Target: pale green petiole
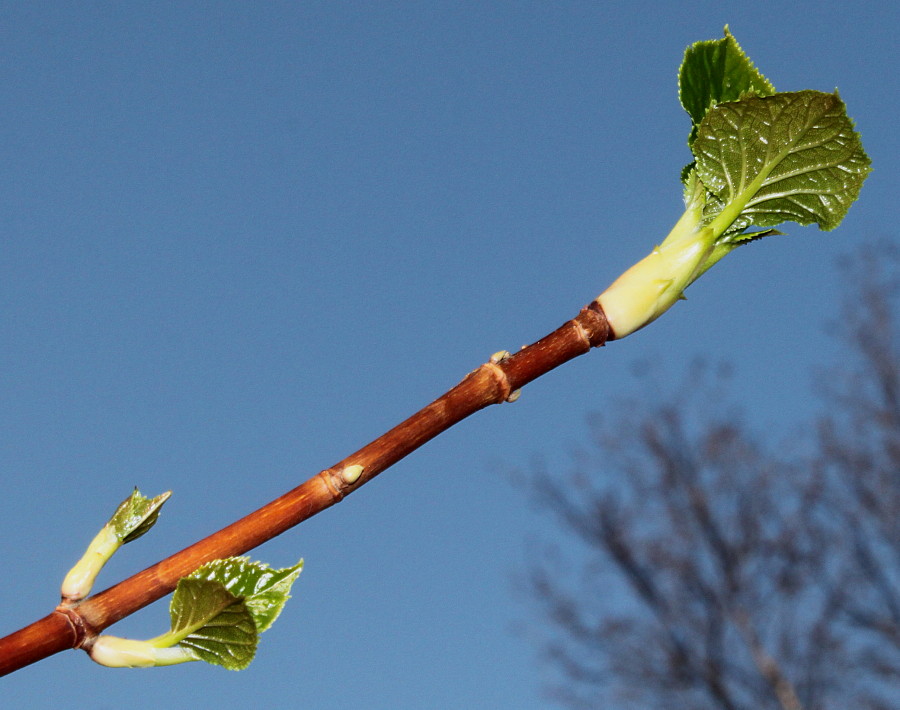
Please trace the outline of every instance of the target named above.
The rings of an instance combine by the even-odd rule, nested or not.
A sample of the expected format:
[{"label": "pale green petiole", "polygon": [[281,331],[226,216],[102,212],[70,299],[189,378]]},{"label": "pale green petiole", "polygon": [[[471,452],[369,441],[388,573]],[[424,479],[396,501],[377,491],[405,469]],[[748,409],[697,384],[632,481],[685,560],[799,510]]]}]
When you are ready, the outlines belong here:
[{"label": "pale green petiole", "polygon": [[[182,626],[143,642],[153,647],[160,649],[171,647],[180,643],[189,636],[194,633],[207,626],[210,621],[210,616],[200,615],[190,624]],[[211,615],[213,619],[215,615]]]},{"label": "pale green petiole", "polygon": [[699,180],[691,175],[688,202],[684,213],[663,242],[646,257],[627,270],[596,299],[603,309],[616,338],[622,338],[650,323],[683,298],[684,290],[716,263],[738,246],[752,238],[777,233],[773,229],[753,235],[725,235],[755,193],[756,189],[748,189],[727,205],[717,217],[707,223],[704,219],[705,189]]},{"label": "pale green petiole", "polygon": [[717,236],[711,228],[702,226],[702,202],[692,199],[684,213],[664,241],[647,256],[625,272],[602,294],[597,298],[617,338],[622,338],[656,319],[682,297],[684,289],[711,265],[708,260],[715,255],[717,261],[725,253],[717,254],[715,249]]},{"label": "pale green petiole", "polygon": [[106,635],[99,636],[90,651],[91,660],[108,667],[135,668],[165,666],[201,660],[190,648],[177,645],[191,634],[204,627],[210,619],[200,616],[194,624],[173,630],[149,640],[135,640]]},{"label": "pale green petiole", "polygon": [[95,641],[90,651],[90,658],[99,664],[113,668],[140,668],[166,666],[200,660],[190,649],[174,645],[177,641],[167,645],[160,644],[160,638],[150,641],[141,641],[104,635]]},{"label": "pale green petiole", "polygon": [[61,586],[61,594],[64,599],[75,601],[82,599],[89,594],[97,574],[123,543],[111,525],[105,525],[91,542],[83,555],[67,574]]}]

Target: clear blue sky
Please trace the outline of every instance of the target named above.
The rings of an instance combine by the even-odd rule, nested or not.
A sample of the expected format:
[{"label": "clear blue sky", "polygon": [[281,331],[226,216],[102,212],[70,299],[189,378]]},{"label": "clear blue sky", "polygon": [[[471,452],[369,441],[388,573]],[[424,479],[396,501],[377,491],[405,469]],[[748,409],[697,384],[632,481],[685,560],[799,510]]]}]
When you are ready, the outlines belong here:
[{"label": "clear blue sky", "polygon": [[[435,397],[498,349],[515,349],[559,325],[662,238],[681,211],[678,172],[687,159],[688,120],[677,103],[676,71],[686,44],[720,36],[725,23],[779,90],[840,88],[876,168],[841,229],[827,234],[799,227],[730,257],[689,291],[689,299],[646,331],[576,361],[528,387],[518,403],[489,409],[428,445],[341,504],[253,553],[279,567],[304,556],[308,565],[282,618],[266,635],[252,668],[237,674],[200,664],[146,671],[106,671],[79,652],[63,653],[0,681],[4,707],[31,710],[142,707],[361,709],[542,708],[542,668],[525,634],[530,608],[516,601],[514,578],[528,560],[528,540],[551,533],[551,523],[531,510],[504,473],[540,455],[565,468],[572,443],[585,439],[587,414],[634,390],[633,363],[656,360],[676,380],[696,355],[734,362],[739,399],[755,423],[782,431],[811,412],[810,367],[839,354],[822,330],[837,304],[835,260],[865,238],[895,237],[898,161],[897,4],[808,2],[526,2],[0,3],[0,235],[0,577],[5,581],[0,633],[41,617],[56,604],[59,581],[112,507],[136,485],[149,494],[175,490],[156,531],[120,552],[99,580],[103,587],[241,516],[346,455]],[[148,638],[166,629],[168,611],[159,603],[113,628],[120,635]]]}]

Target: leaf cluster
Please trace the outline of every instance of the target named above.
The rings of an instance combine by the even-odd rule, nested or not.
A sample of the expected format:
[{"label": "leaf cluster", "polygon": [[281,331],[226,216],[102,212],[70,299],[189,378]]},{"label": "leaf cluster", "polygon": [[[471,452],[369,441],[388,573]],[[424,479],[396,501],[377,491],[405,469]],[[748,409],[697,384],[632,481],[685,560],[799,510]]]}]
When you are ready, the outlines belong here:
[{"label": "leaf cluster", "polygon": [[[772,83],[757,69],[726,27],[723,39],[695,43],[687,49],[679,73],[679,98],[692,121],[688,143],[695,159],[682,172],[688,206],[699,206],[702,212],[702,225],[711,227],[721,253],[713,254],[712,264],[736,245],[775,233],[771,228],[787,221],[817,225],[824,230],[834,229],[842,220],[872,167],[839,94],[809,90],[777,93]],[[752,233],[744,232],[751,225],[768,229]]]}]

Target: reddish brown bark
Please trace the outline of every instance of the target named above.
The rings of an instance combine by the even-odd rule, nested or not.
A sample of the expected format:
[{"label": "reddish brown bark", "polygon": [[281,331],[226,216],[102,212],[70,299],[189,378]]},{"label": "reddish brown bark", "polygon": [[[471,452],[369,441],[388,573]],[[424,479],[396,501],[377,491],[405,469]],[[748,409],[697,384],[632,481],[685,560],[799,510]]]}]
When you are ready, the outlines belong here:
[{"label": "reddish brown bark", "polygon": [[[565,362],[611,340],[613,336],[605,315],[597,303],[592,301],[579,315],[548,335],[506,359],[481,365],[445,394],[363,448],[252,513],[145,570],[81,602],[66,603],[46,617],[0,640],[0,676],[68,648],[89,648],[101,630],[171,592],[180,579],[208,561],[244,553],[336,503],[417,448],[471,414],[487,406],[504,402],[518,389]],[[358,478],[342,475],[343,470],[356,464],[364,468]]]}]

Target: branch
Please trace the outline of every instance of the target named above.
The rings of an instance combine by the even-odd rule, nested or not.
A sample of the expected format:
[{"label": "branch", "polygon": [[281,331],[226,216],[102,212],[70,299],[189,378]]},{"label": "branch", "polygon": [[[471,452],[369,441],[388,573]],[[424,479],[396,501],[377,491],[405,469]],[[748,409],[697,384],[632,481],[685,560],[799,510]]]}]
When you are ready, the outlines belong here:
[{"label": "branch", "polygon": [[458,422],[489,405],[513,399],[520,388],[567,361],[605,344],[614,337],[602,307],[595,301],[583,308],[579,315],[540,340],[513,355],[499,354],[472,372],[442,396],[355,453],[245,517],[118,584],[80,602],[64,602],[44,618],[0,640],[0,675],[4,675],[68,648],[90,648],[100,631],[173,591],[178,581],[211,560],[241,555],[333,505],[401,459]]},{"label": "branch", "polygon": [[[557,366],[612,339],[624,337],[652,322],[683,297],[684,290],[727,254],[743,244],[777,233],[773,228],[786,219],[831,230],[840,223],[870,170],[870,161],[838,95],[812,91],[780,93],[756,69],[726,28],[723,40],[696,43],[688,48],[680,71],[679,96],[693,123],[688,143],[695,159],[682,174],[686,210],[668,235],[652,252],[624,273],[576,317],[518,354],[498,353],[444,395],[367,446],[246,517],[103,592],[83,600],[65,599],[52,614],[0,641],[0,676],[70,646],[89,649],[101,630],[172,591],[179,580],[210,560],[240,555],[336,503],[412,451],[471,414],[487,406],[514,399],[519,389]],[[729,78],[724,83],[716,66],[726,56]],[[744,232],[751,224],[763,231]]]},{"label": "branch", "polygon": [[732,619],[739,630],[749,648],[754,662],[760,674],[772,690],[782,710],[805,710],[800,701],[795,688],[784,672],[777,660],[766,651],[747,614],[740,609],[732,614]]}]

